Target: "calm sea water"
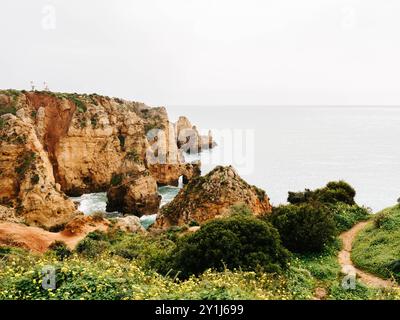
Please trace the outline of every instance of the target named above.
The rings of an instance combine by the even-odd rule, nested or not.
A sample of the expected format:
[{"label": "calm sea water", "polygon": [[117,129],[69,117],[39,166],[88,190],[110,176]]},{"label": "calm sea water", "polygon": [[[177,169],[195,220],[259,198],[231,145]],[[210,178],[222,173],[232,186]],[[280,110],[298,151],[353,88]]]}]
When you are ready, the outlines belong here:
[{"label": "calm sea water", "polygon": [[[400,195],[400,107],[214,107],[167,107],[171,120],[175,120],[181,115],[185,115],[199,128],[214,129],[219,146],[211,152],[205,152],[200,156],[203,163],[203,173],[206,173],[218,164],[232,164],[247,181],[266,190],[273,204],[286,203],[288,190],[293,191],[324,186],[328,181],[344,179],[357,189],[357,203],[370,207],[376,211],[395,204]],[[195,160],[198,156],[189,156],[187,160]]]}]

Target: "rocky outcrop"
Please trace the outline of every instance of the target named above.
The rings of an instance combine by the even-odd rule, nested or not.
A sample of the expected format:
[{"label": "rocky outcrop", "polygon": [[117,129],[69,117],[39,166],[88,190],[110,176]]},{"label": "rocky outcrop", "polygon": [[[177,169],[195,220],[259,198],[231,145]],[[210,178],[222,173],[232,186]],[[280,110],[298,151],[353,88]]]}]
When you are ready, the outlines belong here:
[{"label": "rocky outcrop", "polygon": [[160,205],[161,197],[157,191],[157,184],[154,178],[150,176],[147,171],[147,175],[141,174],[124,178],[120,183],[110,188],[107,193],[108,200],[107,207],[107,211],[110,212],[118,211],[119,212],[133,214],[137,216],[148,215],[157,213]]},{"label": "rocky outcrop", "polygon": [[45,227],[49,227],[67,222],[77,214],[74,204],[58,188],[53,173],[53,169],[48,156],[37,137],[33,124],[29,122],[10,114],[1,116],[2,124],[0,131],[0,155],[1,159],[0,164],[0,202],[14,208],[18,217],[28,224]]},{"label": "rocky outcrop", "polygon": [[93,95],[54,95],[43,93],[28,93],[26,96],[28,108],[36,112],[35,123],[39,129],[39,138],[44,144],[48,151],[56,179],[61,186],[62,190],[68,194],[77,196],[88,192],[105,191],[109,186],[114,174],[135,174],[145,171],[144,158],[148,143],[146,139],[143,121],[137,114],[137,107],[135,103]]},{"label": "rocky outcrop", "polygon": [[176,135],[177,135],[178,147],[185,152],[192,153],[197,153],[203,150],[210,149],[216,146],[212,136],[211,131],[209,131],[207,136],[201,135],[196,127],[197,126],[192,125],[190,121],[185,117],[181,115],[175,125]]},{"label": "rocky outcrop", "polygon": [[74,205],[66,196],[78,196],[84,193],[108,191],[110,211],[116,209],[124,213],[141,215],[156,213],[161,199],[157,192],[157,184],[175,184],[182,175],[186,182],[199,174],[200,168],[199,164],[186,164],[182,151],[178,147],[174,123],[170,123],[165,108],[151,108],[141,103],[133,102],[96,95],[85,95],[44,92],[23,92],[9,90],[0,92],[0,204],[9,205],[16,209],[17,215],[25,218],[27,223],[49,227],[63,223],[76,214]]},{"label": "rocky outcrop", "polygon": [[259,215],[271,212],[272,208],[268,197],[263,190],[250,185],[241,178],[231,166],[227,167],[219,166],[205,176],[194,179],[182,189],[173,201],[161,208],[160,213],[152,227],[153,229],[162,228],[167,228],[171,226],[188,224],[194,221],[200,224],[211,219],[228,215],[232,205],[239,204],[243,204],[250,208],[255,215]]},{"label": "rocky outcrop", "polygon": [[[183,152],[183,149],[177,147],[180,145],[178,144],[175,125],[169,122],[165,108],[158,108],[159,112],[157,116],[154,116],[154,110],[146,113],[147,118],[153,119],[151,123],[147,122],[146,126],[149,130],[147,133],[147,137],[151,147],[147,150],[146,158],[151,175],[156,178],[158,185],[162,186],[167,185],[178,186],[179,178],[182,177],[185,184],[193,178],[199,176],[201,172],[200,169],[201,165],[199,162],[191,163],[185,163]],[[157,122],[153,122],[155,118]],[[156,128],[163,128],[161,130]]]},{"label": "rocky outcrop", "polygon": [[0,206],[0,221],[5,222],[10,222],[19,223],[23,222],[17,217],[14,209],[8,207],[2,206]]},{"label": "rocky outcrop", "polygon": [[126,216],[128,217],[121,218],[117,218],[117,221],[114,227],[114,228],[130,233],[135,233],[139,232],[142,233],[146,233],[146,231],[143,226],[142,226],[139,218],[135,216]]},{"label": "rocky outcrop", "polygon": [[154,164],[149,166],[149,169],[152,175],[157,177],[158,185],[163,186],[168,185],[175,186],[179,186],[179,178],[182,177],[183,179],[183,184],[187,184],[191,180],[201,175],[201,165],[200,161],[190,163],[174,164]]}]

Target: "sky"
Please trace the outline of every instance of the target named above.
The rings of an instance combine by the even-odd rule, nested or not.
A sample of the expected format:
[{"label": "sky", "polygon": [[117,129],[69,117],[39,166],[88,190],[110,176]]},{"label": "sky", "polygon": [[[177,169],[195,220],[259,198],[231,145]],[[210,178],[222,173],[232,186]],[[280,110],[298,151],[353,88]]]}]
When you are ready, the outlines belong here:
[{"label": "sky", "polygon": [[42,89],[45,80],[53,91],[88,93],[96,93],[144,102],[150,105],[188,105],[205,106],[230,105],[400,105],[400,0],[204,0],[46,0],[2,0],[0,4],[0,88],[30,89],[30,81],[34,81],[37,89]]}]

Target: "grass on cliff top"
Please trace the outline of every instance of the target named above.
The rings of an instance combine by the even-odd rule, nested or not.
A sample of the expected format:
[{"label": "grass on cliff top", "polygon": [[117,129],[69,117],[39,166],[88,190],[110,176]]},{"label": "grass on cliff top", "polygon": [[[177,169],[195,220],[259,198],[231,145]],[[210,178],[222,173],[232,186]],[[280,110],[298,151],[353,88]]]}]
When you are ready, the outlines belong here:
[{"label": "grass on cliff top", "polygon": [[17,107],[18,97],[20,96],[21,92],[18,92],[20,91],[9,89],[11,90],[0,90],[0,94],[3,94],[11,97],[11,103],[9,104],[4,105],[0,104],[0,116],[4,115],[5,114],[11,114],[15,115],[17,111]]},{"label": "grass on cliff top", "polygon": [[365,229],[357,236],[352,253],[352,259],[357,266],[372,273],[385,278],[394,278],[400,281],[400,205],[398,205],[379,212],[369,226]]}]

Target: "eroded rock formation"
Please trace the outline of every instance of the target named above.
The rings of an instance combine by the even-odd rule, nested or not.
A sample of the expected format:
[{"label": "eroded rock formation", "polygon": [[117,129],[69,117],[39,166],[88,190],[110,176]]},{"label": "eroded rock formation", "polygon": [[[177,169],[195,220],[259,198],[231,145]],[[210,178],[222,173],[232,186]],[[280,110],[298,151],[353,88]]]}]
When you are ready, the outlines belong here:
[{"label": "eroded rock formation", "polygon": [[[147,138],[150,144],[150,148],[148,148],[146,157],[149,169],[152,176],[156,177],[158,185],[169,185],[178,186],[179,179],[182,175],[185,184],[186,183],[193,178],[199,176],[201,164],[199,162],[191,163],[185,163],[183,153],[184,149],[179,147],[179,142],[177,139],[176,125],[169,122],[165,108],[159,108],[157,116],[148,111],[146,114],[146,127],[150,129],[147,133]],[[150,123],[148,119],[153,119]],[[163,128],[161,130],[156,128]]]},{"label": "eroded rock formation", "polygon": [[178,143],[178,147],[182,150],[189,153],[197,153],[203,150],[210,149],[216,146],[216,144],[213,140],[211,132],[209,130],[208,135],[201,135],[198,130],[196,126],[192,125],[190,121],[185,116],[181,116],[176,123],[175,127]]},{"label": "eroded rock formation", "polygon": [[1,143],[0,144],[0,199],[1,203],[15,208],[17,216],[23,216],[26,223],[46,227],[50,227],[55,225],[64,223],[76,215],[74,204],[58,189],[53,173],[53,168],[49,160],[48,156],[37,136],[33,124],[23,120],[10,114],[0,117],[3,122],[0,134]]},{"label": "eroded rock formation", "polygon": [[164,185],[179,186],[179,179],[182,175],[183,179],[183,183],[186,184],[191,180],[201,175],[201,165],[200,160],[196,162],[177,164],[173,165],[169,164],[154,164],[149,166],[149,169],[152,175],[157,177],[158,184],[162,186]]},{"label": "eroded rock formation", "polygon": [[211,219],[227,215],[231,206],[237,204],[244,204],[249,207],[255,215],[259,215],[271,212],[272,208],[268,197],[264,191],[254,186],[250,185],[241,178],[231,166],[227,167],[219,166],[204,177],[199,177],[194,179],[182,189],[173,201],[161,208],[160,213],[152,227],[153,229],[162,228],[167,228],[171,226],[188,224],[194,221],[200,224]]},{"label": "eroded rock formation", "polygon": [[158,211],[161,199],[161,197],[158,193],[156,180],[146,171],[147,175],[140,173],[136,176],[124,177],[120,184],[113,186],[111,186],[107,193],[108,202],[107,205],[107,211],[112,212],[116,211],[126,213],[134,213],[138,216],[154,214]]},{"label": "eroded rock formation", "polygon": [[135,216],[126,216],[128,217],[118,218],[117,217],[117,221],[114,227],[120,230],[130,233],[135,233],[139,232],[142,233],[146,233],[146,231],[143,226],[142,226],[139,218]]},{"label": "eroded rock formation", "polygon": [[199,164],[186,164],[182,151],[178,149],[174,124],[169,122],[165,108],[151,108],[141,103],[94,95],[65,94],[48,92],[24,92],[9,90],[0,92],[0,203],[15,208],[17,217],[23,217],[28,224],[50,227],[67,222],[76,214],[75,206],[66,196],[78,196],[84,193],[108,191],[110,211],[119,210],[124,213],[140,215],[157,213],[160,200],[157,190],[157,184],[175,184],[180,176],[184,176],[186,182],[199,174]]}]

